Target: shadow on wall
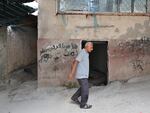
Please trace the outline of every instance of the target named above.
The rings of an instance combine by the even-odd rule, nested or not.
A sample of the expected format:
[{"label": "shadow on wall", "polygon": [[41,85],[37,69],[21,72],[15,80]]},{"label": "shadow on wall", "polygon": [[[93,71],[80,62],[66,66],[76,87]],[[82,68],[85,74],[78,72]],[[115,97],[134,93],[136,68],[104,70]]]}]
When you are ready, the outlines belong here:
[{"label": "shadow on wall", "polygon": [[[23,68],[28,65],[36,63],[37,59],[37,29],[35,28],[23,26],[9,26],[8,29],[7,37],[8,53],[8,73],[13,72],[13,71],[18,69]],[[9,57],[10,56],[12,57]]]}]

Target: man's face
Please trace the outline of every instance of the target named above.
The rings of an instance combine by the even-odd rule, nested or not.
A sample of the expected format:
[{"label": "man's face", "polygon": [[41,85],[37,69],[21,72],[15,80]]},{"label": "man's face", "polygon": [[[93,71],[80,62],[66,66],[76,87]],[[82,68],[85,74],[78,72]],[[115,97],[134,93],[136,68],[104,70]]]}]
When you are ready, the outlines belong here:
[{"label": "man's face", "polygon": [[87,47],[87,50],[89,53],[93,51],[93,44],[89,44]]}]

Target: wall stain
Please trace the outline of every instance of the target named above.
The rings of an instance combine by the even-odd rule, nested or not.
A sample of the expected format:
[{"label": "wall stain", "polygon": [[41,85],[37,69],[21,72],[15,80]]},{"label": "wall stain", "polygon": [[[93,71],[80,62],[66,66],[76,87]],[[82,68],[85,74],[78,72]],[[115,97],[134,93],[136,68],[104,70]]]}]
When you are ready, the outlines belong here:
[{"label": "wall stain", "polygon": [[150,34],[149,35],[150,25],[150,21],[149,20],[145,20],[144,23],[145,24],[136,23],[134,27],[129,27],[126,32],[126,33],[120,36],[119,39],[131,39],[129,38],[136,39],[138,37],[145,36],[149,36]]},{"label": "wall stain", "polygon": [[96,33],[96,29],[99,25],[97,21],[96,15],[93,16],[93,22],[94,30]]},{"label": "wall stain", "polygon": [[62,22],[65,27],[68,25],[68,19],[66,15],[61,15]]},{"label": "wall stain", "polygon": [[134,72],[135,71],[140,73],[146,71],[145,69],[148,69],[144,67],[148,67],[150,63],[149,64],[148,58],[150,55],[150,37],[148,36],[142,36],[141,38],[135,39],[121,40],[123,39],[119,40],[112,40],[110,43],[109,52],[110,50],[110,57],[113,58],[124,59],[122,60],[126,59],[127,63],[128,61],[131,66],[132,66]]}]

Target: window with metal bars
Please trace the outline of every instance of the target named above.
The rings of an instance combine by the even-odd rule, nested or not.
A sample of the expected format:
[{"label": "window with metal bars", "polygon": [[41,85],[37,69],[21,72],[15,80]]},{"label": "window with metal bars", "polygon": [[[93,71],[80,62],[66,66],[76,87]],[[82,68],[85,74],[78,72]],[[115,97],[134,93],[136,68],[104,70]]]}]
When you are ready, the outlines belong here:
[{"label": "window with metal bars", "polygon": [[72,12],[80,11],[82,14],[82,12],[99,13],[111,12],[114,13],[149,13],[150,11],[150,0],[58,0],[57,2],[58,6],[58,10],[59,12],[63,12],[74,11]]}]

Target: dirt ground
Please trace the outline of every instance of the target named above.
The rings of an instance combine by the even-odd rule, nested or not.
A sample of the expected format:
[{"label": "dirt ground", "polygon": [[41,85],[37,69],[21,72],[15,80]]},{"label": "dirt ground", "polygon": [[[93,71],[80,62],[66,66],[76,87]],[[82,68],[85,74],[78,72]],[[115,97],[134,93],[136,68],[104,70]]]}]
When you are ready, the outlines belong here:
[{"label": "dirt ground", "polygon": [[111,83],[106,86],[102,86],[92,87],[90,89],[90,95],[88,103],[93,105],[92,109],[86,110],[80,109],[79,106],[71,102],[70,98],[77,89],[78,88],[68,89],[64,87],[57,87],[41,88],[37,88],[37,82],[36,80],[28,81],[21,83],[22,84],[6,87],[4,88],[0,87],[0,113],[150,113],[150,76],[148,75],[146,76],[145,76],[133,78],[126,82],[122,82],[116,81]]}]

